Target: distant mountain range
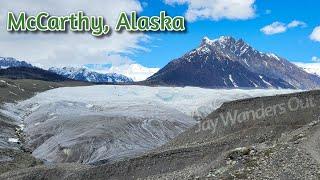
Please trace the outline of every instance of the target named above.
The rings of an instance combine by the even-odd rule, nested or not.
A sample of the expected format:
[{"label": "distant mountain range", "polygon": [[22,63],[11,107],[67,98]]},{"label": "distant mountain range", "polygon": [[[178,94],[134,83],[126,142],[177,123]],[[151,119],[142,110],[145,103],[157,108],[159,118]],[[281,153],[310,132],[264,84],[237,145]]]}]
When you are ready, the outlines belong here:
[{"label": "distant mountain range", "polygon": [[125,64],[116,66],[112,66],[106,70],[105,68],[101,70],[97,69],[93,69],[97,72],[104,73],[110,73],[115,72],[126,76],[133,79],[133,81],[142,81],[146,79],[158,71],[159,71],[159,68],[151,68],[143,66],[140,64],[134,63],[136,64]]},{"label": "distant mountain range", "polygon": [[98,83],[106,82],[109,83],[123,83],[132,82],[134,81],[130,78],[126,77],[126,76],[114,73],[108,73],[104,74],[92,71],[86,68],[80,68],[68,67],[58,68],[52,67],[54,68],[50,68],[49,71],[63,76],[70,79],[81,81],[93,82]]},{"label": "distant mountain range", "polygon": [[64,77],[52,72],[35,67],[32,65],[24,61],[20,61],[14,58],[8,57],[0,57],[0,76],[3,77],[14,79],[32,79],[48,81],[63,81],[68,79]]},{"label": "distant mountain range", "polygon": [[4,77],[13,78],[37,79],[52,81],[59,81],[69,79],[73,80],[90,82],[99,83],[118,83],[131,82],[133,80],[123,75],[118,74],[114,73],[98,73],[85,68],[63,67],[65,68],[50,68],[49,70],[45,70],[40,68],[35,67],[32,65],[24,61],[20,61],[14,58],[8,57],[0,57],[0,75]]},{"label": "distant mountain range", "polygon": [[32,79],[48,81],[53,81],[57,82],[60,81],[64,81],[68,79],[64,77],[55,73],[45,70],[35,67],[26,67],[22,66],[20,67],[9,67],[4,69],[0,69],[0,76],[3,77],[14,79]]},{"label": "distant mountain range", "polygon": [[156,73],[147,79],[144,83],[149,84],[173,85],[178,86],[197,86],[219,88],[287,88],[312,89],[320,87],[320,77],[308,73],[302,69],[291,63],[287,60],[271,53],[263,53],[256,50],[241,39],[237,41],[234,37],[223,36],[218,39],[211,40],[207,37],[203,38],[199,47],[187,53],[183,56],[170,62]]},{"label": "distant mountain range", "polygon": [[19,61],[13,58],[9,57],[0,57],[0,69],[3,69],[11,67],[33,67],[32,65],[24,61]]}]

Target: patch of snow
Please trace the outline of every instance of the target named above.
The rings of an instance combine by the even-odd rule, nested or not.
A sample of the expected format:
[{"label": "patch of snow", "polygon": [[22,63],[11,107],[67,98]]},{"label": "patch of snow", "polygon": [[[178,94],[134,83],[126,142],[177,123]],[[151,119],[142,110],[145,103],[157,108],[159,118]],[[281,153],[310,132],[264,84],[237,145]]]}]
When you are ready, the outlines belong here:
[{"label": "patch of snow", "polygon": [[272,53],[268,53],[267,56],[275,59],[279,61],[280,61],[280,58],[276,55]]},{"label": "patch of snow", "polygon": [[226,79],[223,79],[225,87],[226,85],[227,87],[227,84],[225,80]]},{"label": "patch of snow", "polygon": [[220,42],[218,43],[223,43],[223,44],[227,42],[232,38],[228,36],[222,36],[220,37],[216,40],[214,40]]},{"label": "patch of snow", "polygon": [[210,49],[206,47],[204,47],[199,50],[203,53],[201,54],[206,54],[210,52]]},{"label": "patch of snow", "polygon": [[268,63],[265,61],[263,61],[266,66],[268,66]]},{"label": "patch of snow", "polygon": [[259,87],[258,85],[250,80],[251,84],[252,82],[256,88]]},{"label": "patch of snow", "polygon": [[250,66],[247,61],[247,59],[244,59],[245,64],[249,67],[250,67]]},{"label": "patch of snow", "polygon": [[206,46],[207,45],[211,46],[215,43],[213,42],[216,42],[216,40],[212,40],[205,36],[202,40],[200,47],[201,46]]},{"label": "patch of snow", "polygon": [[249,48],[249,46],[247,45],[243,45],[240,49],[241,51],[239,55],[240,56],[241,56],[247,52]]},{"label": "patch of snow", "polygon": [[262,75],[259,75],[260,79],[266,84],[270,87],[273,87],[272,84],[268,83],[270,82],[265,81]]},{"label": "patch of snow", "polygon": [[238,86],[233,79],[231,74],[229,74],[229,80],[232,82],[233,86],[237,88]]},{"label": "patch of snow", "polygon": [[15,138],[8,138],[8,142],[17,143],[19,142],[19,139]]}]

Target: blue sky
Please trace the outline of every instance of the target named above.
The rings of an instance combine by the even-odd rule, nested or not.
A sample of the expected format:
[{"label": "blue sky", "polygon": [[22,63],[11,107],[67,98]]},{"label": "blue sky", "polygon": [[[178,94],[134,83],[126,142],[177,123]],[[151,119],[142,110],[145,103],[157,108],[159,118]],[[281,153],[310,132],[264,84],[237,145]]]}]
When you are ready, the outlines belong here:
[{"label": "blue sky", "polygon": [[[142,44],[151,50],[148,52],[139,52],[128,56],[144,66],[153,67],[161,67],[168,63],[172,59],[179,57],[188,51],[198,46],[202,37],[207,36],[212,39],[216,38],[222,35],[228,35],[237,38],[242,38],[251,45],[257,49],[266,52],[273,52],[292,61],[310,62],[313,56],[320,57],[320,42],[312,41],[309,37],[315,27],[320,25],[320,15],[317,10],[320,6],[320,1],[308,0],[300,1],[258,0],[254,2],[255,16],[251,18],[243,20],[223,19],[219,20],[205,19],[197,20],[193,22],[187,22],[187,32],[181,33],[149,33],[150,41]],[[179,15],[184,15],[188,8],[188,4],[178,5],[179,4],[171,5],[166,4],[161,1],[149,0],[151,1],[141,1],[145,5],[140,15],[157,15],[162,9],[172,16]],[[302,21],[306,23],[306,27],[299,27],[287,29],[287,31],[280,34],[266,35],[259,30],[263,27],[277,21],[287,24],[294,20]]]}]

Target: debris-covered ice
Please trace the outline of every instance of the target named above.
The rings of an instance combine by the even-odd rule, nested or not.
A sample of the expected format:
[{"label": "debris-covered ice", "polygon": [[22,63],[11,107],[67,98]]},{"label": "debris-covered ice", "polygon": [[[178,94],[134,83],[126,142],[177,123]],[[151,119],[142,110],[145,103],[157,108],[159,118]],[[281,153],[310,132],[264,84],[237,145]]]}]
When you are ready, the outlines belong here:
[{"label": "debris-covered ice", "polygon": [[252,97],[273,95],[294,92],[290,90],[243,90],[237,89],[227,90],[207,89],[191,87],[160,87],[100,85],[102,86],[76,87],[60,88],[41,93],[30,99],[16,104],[6,104],[1,112],[18,120],[22,120],[25,125],[26,140],[35,157],[51,162],[71,162],[92,163],[113,161],[121,158],[132,157],[162,145],[196,123],[196,119],[204,117],[227,101]]}]

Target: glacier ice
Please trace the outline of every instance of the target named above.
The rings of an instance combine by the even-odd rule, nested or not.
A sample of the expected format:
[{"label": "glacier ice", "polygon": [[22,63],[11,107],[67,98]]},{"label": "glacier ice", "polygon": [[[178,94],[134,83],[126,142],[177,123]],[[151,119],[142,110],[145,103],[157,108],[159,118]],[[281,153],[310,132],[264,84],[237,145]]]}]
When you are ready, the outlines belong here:
[{"label": "glacier ice", "polygon": [[109,162],[139,155],[162,145],[175,137],[180,133],[192,126],[200,119],[219,107],[225,102],[245,98],[280,94],[293,92],[293,90],[280,90],[270,89],[266,90],[220,89],[208,89],[192,87],[158,87],[132,86],[100,85],[99,86],[77,87],[68,87],[55,89],[38,94],[32,98],[15,104],[5,104],[2,108],[1,112],[23,123],[26,136],[27,146],[33,150],[33,155],[48,162],[76,162],[90,164],[90,163]]}]

